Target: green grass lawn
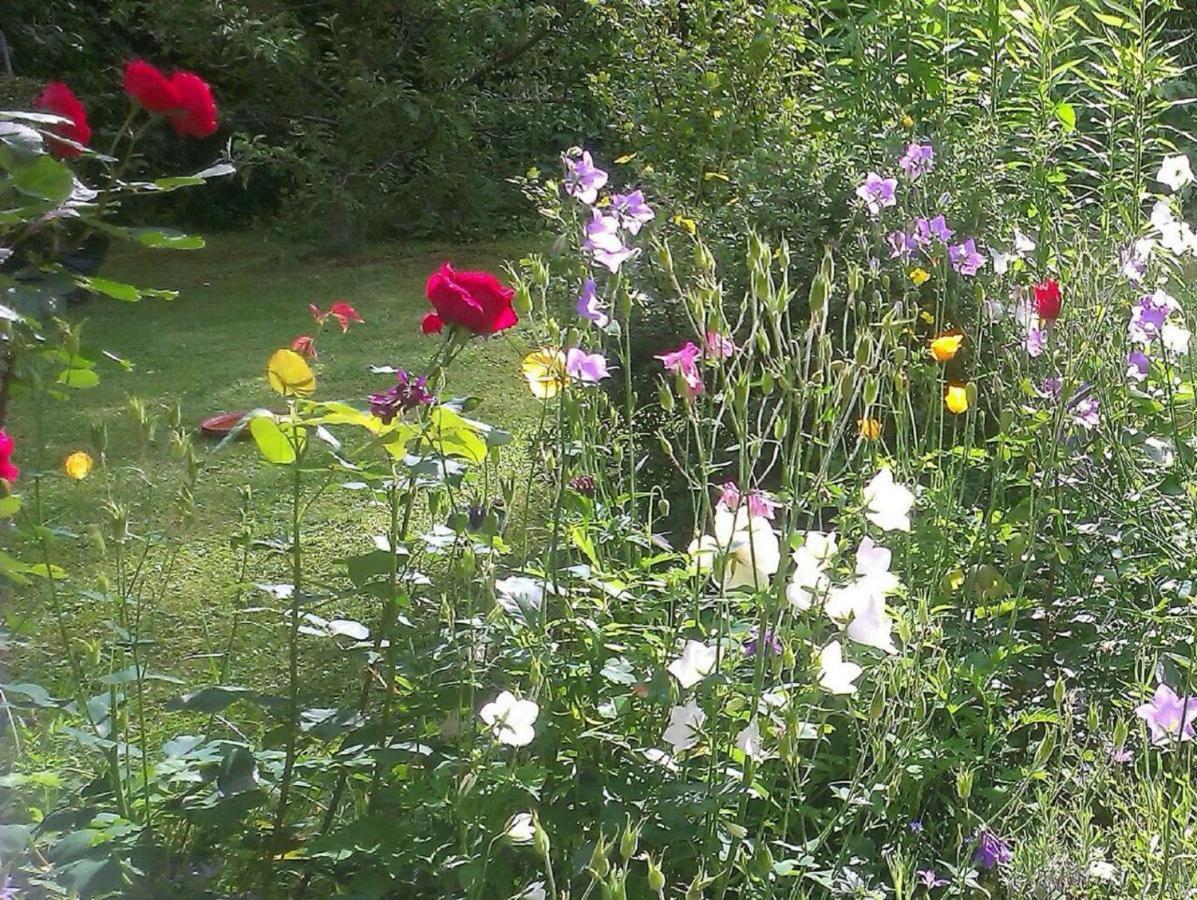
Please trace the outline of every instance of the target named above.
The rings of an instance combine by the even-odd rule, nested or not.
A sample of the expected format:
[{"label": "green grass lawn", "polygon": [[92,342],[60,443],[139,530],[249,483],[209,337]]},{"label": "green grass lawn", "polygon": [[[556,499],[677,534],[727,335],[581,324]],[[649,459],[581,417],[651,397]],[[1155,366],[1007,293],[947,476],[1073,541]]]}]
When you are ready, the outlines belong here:
[{"label": "green grass lawn", "polygon": [[[119,250],[108,259],[102,275],[141,286],[178,290],[175,302],[148,300],[132,304],[101,298],[70,309],[69,318],[86,321],[83,338],[92,351],[107,350],[133,361],[133,371],[101,362],[101,385],[55,408],[45,419],[45,459],[32,459],[34,420],[18,399],[8,429],[24,449],[22,487],[27,494],[39,468],[47,518],[76,536],[63,538],[56,553],[70,574],[61,594],[75,635],[99,642],[108,639],[113,607],[95,598],[115,578],[111,562],[101,565],[95,534],[108,528],[104,504],[111,483],[132,507],[131,531],[142,536],[171,526],[172,462],[163,425],[154,444],[142,455],[127,398],[134,395],[156,410],[178,403],[186,422],[196,426],[207,415],[280,404],[264,380],[268,354],[314,327],[307,307],[343,299],[356,306],[366,322],[343,335],[331,324],[320,337],[317,398],[364,404],[365,395],[390,383],[390,376],[369,374],[371,363],[423,370],[437,339],[421,336],[418,322],[428,307],[422,289],[428,273],[447,259],[459,267],[501,271],[502,261],[516,257],[527,244],[382,245],[349,259],[306,256],[263,233],[214,237],[205,249],[193,252]],[[281,473],[261,461],[253,445],[243,441],[216,452],[214,442],[204,447],[204,471],[195,497],[197,517],[172,564],[158,552],[144,562],[157,595],[147,601],[147,626],[157,641],[149,667],[196,683],[207,681],[236,609],[269,602],[237,581],[238,554],[230,545],[241,487],[252,486],[257,538],[283,537],[286,514]],[[517,330],[495,339],[474,341],[449,372],[449,395],[481,397],[475,416],[512,431],[517,438],[504,449],[504,469],[522,470],[539,409],[522,382],[517,365],[528,343]],[[372,522],[383,532],[383,512],[361,493],[333,488],[312,508],[305,537],[314,566],[369,546]],[[230,678],[267,685],[276,680],[281,654],[269,651],[277,616],[264,615],[260,627],[249,626]],[[15,590],[4,609],[5,624],[20,646],[22,636],[55,634],[45,584]],[[19,651],[0,681],[41,681],[50,687],[66,672],[59,641],[38,639]],[[62,458],[74,449],[91,449],[91,421],[102,420],[110,430],[110,468],[76,485],[58,473]],[[274,582],[284,577],[281,562],[267,554],[255,555],[245,582]],[[332,613],[371,615],[364,609],[332,609]],[[35,548],[24,547],[22,558],[34,556]]]}]

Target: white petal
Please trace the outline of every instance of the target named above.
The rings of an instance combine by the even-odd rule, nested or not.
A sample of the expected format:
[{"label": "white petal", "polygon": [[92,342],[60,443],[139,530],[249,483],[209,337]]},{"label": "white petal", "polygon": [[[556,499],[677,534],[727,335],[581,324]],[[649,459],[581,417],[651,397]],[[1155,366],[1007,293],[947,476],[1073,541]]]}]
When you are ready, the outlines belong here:
[{"label": "white petal", "polygon": [[686,643],[681,656],[670,663],[667,669],[678,681],[682,687],[688,689],[708,675],[714,668],[717,658],[717,650],[697,641],[690,640]]}]

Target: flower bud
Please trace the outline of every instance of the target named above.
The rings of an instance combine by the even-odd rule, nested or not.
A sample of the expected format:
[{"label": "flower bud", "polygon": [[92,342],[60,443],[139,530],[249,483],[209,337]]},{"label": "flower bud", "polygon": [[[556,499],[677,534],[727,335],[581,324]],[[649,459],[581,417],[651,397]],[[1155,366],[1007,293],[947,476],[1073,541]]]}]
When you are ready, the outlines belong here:
[{"label": "flower bud", "polygon": [[659,401],[664,410],[671,413],[675,407],[675,399],[672,390],[667,382],[662,381],[659,387],[658,392]]},{"label": "flower bud", "polygon": [[972,770],[967,768],[959,770],[956,776],[956,793],[961,800],[966,800],[971,796],[974,778],[974,774]]},{"label": "flower bud", "polygon": [[597,874],[599,878],[605,878],[610,868],[609,862],[607,858],[607,849],[605,837],[600,833],[598,837],[588,866]]},{"label": "flower bud", "polygon": [[534,815],[534,835],[533,842],[537,852],[545,862],[549,866],[551,845],[547,833],[542,826],[538,817]]},{"label": "flower bud", "polygon": [[662,518],[666,518],[670,515],[671,507],[670,501],[664,497],[660,497],[657,502],[657,508],[658,516]]},{"label": "flower bud", "polygon": [[105,421],[98,419],[92,419],[90,423],[90,428],[91,442],[94,449],[101,455],[105,453],[108,446],[109,438],[107,424]]},{"label": "flower bud", "polygon": [[633,828],[629,820],[625,825],[625,828],[621,836],[619,848],[620,856],[625,863],[632,858],[636,851],[639,839],[639,827]]},{"label": "flower bud", "polygon": [[647,861],[648,871],[647,880],[649,888],[658,894],[662,894],[666,881],[663,872],[659,866],[658,862],[649,856]]}]

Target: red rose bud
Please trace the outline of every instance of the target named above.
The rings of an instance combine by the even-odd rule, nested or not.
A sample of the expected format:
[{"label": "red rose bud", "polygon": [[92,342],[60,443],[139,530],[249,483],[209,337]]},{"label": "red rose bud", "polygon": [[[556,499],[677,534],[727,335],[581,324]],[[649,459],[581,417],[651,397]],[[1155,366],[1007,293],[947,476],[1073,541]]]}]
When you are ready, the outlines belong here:
[{"label": "red rose bud", "polygon": [[489,335],[513,327],[519,320],[512,306],[514,291],[503,286],[494,275],[484,272],[457,272],[447,263],[429,277],[426,287],[426,297],[435,309],[435,323],[427,315],[422,327],[425,333],[436,333],[444,323],[466,329],[476,335]]},{"label": "red rose bud", "polygon": [[123,86],[127,95],[148,111],[158,113],[167,113],[177,108],[179,104],[179,96],[176,88],[158,68],[142,60],[134,60],[127,63],[124,71]]},{"label": "red rose bud", "polygon": [[[71,122],[53,125],[51,130],[69,140],[81,145],[86,145],[91,138],[92,130],[87,120],[86,109],[68,85],[62,82],[51,82],[45,86],[33,101],[33,106],[37,110],[59,116]],[[51,138],[49,142],[50,153],[60,158],[80,156],[83,150],[62,141]]]},{"label": "red rose bud", "polygon": [[421,325],[421,332],[426,335],[439,333],[443,330],[444,322],[435,312],[429,312],[422,318]]},{"label": "red rose bud", "polygon": [[1046,321],[1053,321],[1059,317],[1062,305],[1062,295],[1060,287],[1057,281],[1053,279],[1048,279],[1034,285],[1032,290],[1036,311],[1040,318]]}]

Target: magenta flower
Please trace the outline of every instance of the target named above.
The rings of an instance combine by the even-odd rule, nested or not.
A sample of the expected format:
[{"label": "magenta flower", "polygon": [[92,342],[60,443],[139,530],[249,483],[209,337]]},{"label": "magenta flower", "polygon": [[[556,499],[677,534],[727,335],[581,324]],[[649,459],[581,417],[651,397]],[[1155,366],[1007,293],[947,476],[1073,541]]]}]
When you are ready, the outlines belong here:
[{"label": "magenta flower", "polygon": [[736,347],[732,339],[712,330],[708,330],[704,335],[705,353],[705,359],[714,360],[730,358],[735,353]]},{"label": "magenta flower", "polygon": [[1152,294],[1142,296],[1132,309],[1128,332],[1131,340],[1145,344],[1153,342],[1161,333],[1170,314],[1180,308],[1176,300],[1163,291],[1157,291]]},{"label": "magenta flower", "polygon": [[922,175],[929,173],[932,169],[934,164],[934,151],[932,145],[913,142],[907,145],[906,151],[897,163],[910,179],[916,179]]},{"label": "magenta flower", "polygon": [[962,243],[949,247],[949,256],[953,269],[959,274],[965,276],[974,276],[981,266],[985,265],[987,259],[977,251],[974,239],[969,238]]},{"label": "magenta flower", "polygon": [[991,869],[999,865],[1007,863],[1012,859],[1012,853],[1008,845],[986,826],[982,826],[978,831],[975,838],[977,845],[974,855],[974,864],[981,866],[982,868]]},{"label": "magenta flower", "polygon": [[594,384],[610,376],[605,358],[602,353],[588,354],[579,348],[574,347],[568,350],[566,358],[566,373],[572,378],[580,382]]},{"label": "magenta flower", "polygon": [[704,388],[698,364],[703,352],[692,342],[688,342],[676,350],[654,356],[662,362],[665,369],[680,377],[684,383],[684,392],[689,398],[702,393]]},{"label": "magenta flower", "polygon": [[435,402],[435,397],[427,390],[426,379],[422,376],[413,376],[401,368],[395,372],[396,383],[384,391],[372,394],[368,398],[371,413],[385,423],[389,423],[404,412]]},{"label": "magenta flower", "polygon": [[622,226],[632,235],[638,234],[642,226],[653,219],[655,215],[654,211],[647,205],[642,190],[636,190],[627,194],[615,194],[611,196],[611,204]]},{"label": "magenta flower", "polygon": [[908,261],[919,246],[914,236],[901,231],[893,231],[887,237],[887,241],[891,248],[891,258],[899,259],[904,262]]},{"label": "magenta flower", "polygon": [[1142,704],[1135,709],[1136,715],[1146,722],[1151,732],[1152,743],[1158,746],[1177,740],[1183,742],[1192,740],[1194,736],[1194,720],[1197,716],[1197,699],[1179,696],[1169,687],[1162,682],[1157,688],[1150,702]]},{"label": "magenta flower", "polygon": [[579,158],[567,155],[562,157],[566,171],[564,182],[566,193],[585,204],[591,205],[596,202],[599,190],[607,184],[608,173],[594,166],[591,154],[584,150]]},{"label": "magenta flower", "polygon": [[584,283],[582,294],[578,297],[576,309],[579,316],[593,323],[600,328],[605,328],[611,320],[605,311],[605,305],[598,299],[595,279],[587,278]]},{"label": "magenta flower", "polygon": [[756,489],[750,490],[745,497],[734,482],[729,481],[720,486],[721,493],[717,505],[731,512],[735,512],[742,502],[746,502],[748,512],[750,517],[762,517],[772,521],[775,517],[775,511],[783,506],[764,493]]},{"label": "magenta flower", "polygon": [[1151,365],[1150,359],[1145,353],[1137,349],[1129,352],[1127,358],[1127,377],[1133,381],[1140,382],[1147,378],[1149,374]]},{"label": "magenta flower", "polygon": [[875,172],[868,172],[865,181],[856,188],[856,196],[865,202],[871,216],[877,216],[883,208],[896,205],[896,190],[897,180],[893,178],[883,178]]},{"label": "magenta flower", "polygon": [[613,215],[604,215],[597,209],[591,209],[591,220],[585,226],[585,239],[581,249],[590,253],[595,262],[604,266],[613,274],[618,271],[622,263],[638,252],[624,244],[620,231],[618,219]]}]

